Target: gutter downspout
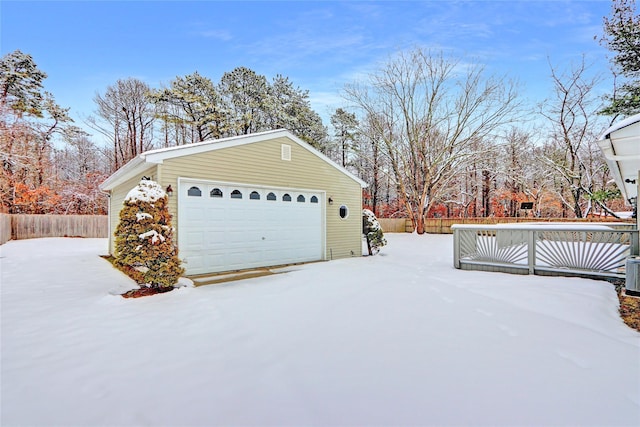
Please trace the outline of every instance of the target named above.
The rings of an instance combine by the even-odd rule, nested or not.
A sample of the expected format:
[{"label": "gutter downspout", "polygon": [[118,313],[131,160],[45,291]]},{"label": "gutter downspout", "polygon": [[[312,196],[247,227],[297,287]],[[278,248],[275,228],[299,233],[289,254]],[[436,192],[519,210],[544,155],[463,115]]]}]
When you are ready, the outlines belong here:
[{"label": "gutter downspout", "polygon": [[111,213],[112,208],[111,205],[111,191],[109,190],[101,190],[101,194],[102,193],[107,196],[108,202],[108,246],[107,251],[109,255],[113,255],[111,245],[112,238]]}]

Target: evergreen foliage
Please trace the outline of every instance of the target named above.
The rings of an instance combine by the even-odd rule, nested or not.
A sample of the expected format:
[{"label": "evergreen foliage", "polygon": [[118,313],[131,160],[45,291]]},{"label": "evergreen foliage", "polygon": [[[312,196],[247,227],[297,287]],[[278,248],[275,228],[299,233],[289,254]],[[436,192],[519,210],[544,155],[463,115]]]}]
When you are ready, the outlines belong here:
[{"label": "evergreen foliage", "polygon": [[612,13],[610,18],[604,17],[604,27],[605,35],[600,41],[615,54],[611,61],[615,69],[616,75],[621,75],[626,79],[620,87],[614,89],[614,93],[606,98],[610,104],[600,112],[605,115],[620,115],[629,116],[640,112],[640,15],[637,14],[635,0],[613,0],[612,5]]},{"label": "evergreen foliage", "polygon": [[387,242],[380,225],[376,217],[373,212],[367,209],[363,209],[363,233],[366,237],[369,255],[374,255],[378,253],[381,247],[385,246]]},{"label": "evergreen foliage", "polygon": [[38,117],[42,117],[43,101],[43,81],[48,75],[39,69],[30,55],[17,50],[6,55],[0,59],[0,104],[9,106],[13,110],[20,113],[26,113]]},{"label": "evergreen foliage", "polygon": [[327,132],[319,115],[311,108],[308,91],[299,89],[286,77],[278,74],[270,83],[265,76],[245,67],[238,67],[230,72],[225,72],[217,84],[210,79],[197,73],[182,77],[178,76],[171,82],[169,87],[151,91],[149,98],[155,105],[158,117],[162,120],[166,146],[198,142],[208,139],[242,135],[281,128],[286,128],[304,140],[319,149],[326,143]]},{"label": "evergreen foliage", "polygon": [[[211,79],[201,76],[197,71],[192,74],[182,77],[178,76],[170,83],[170,87],[151,91],[149,95],[150,101],[156,105],[158,116],[164,123],[165,142],[168,146],[170,130],[173,129],[173,137],[177,145],[220,138],[228,133],[228,119],[229,113],[226,108],[219,93]],[[193,128],[195,139],[190,139],[192,132],[187,132],[186,128]]]},{"label": "evergreen foliage", "polygon": [[335,131],[334,137],[335,136],[341,156],[343,168],[347,166],[349,162],[350,152],[355,149],[357,136],[358,122],[355,113],[348,112],[341,108],[338,108],[330,118],[331,123]]},{"label": "evergreen foliage", "polygon": [[116,265],[122,269],[136,271],[136,282],[154,288],[168,288],[173,286],[184,271],[178,256],[178,251],[173,239],[173,229],[171,225],[171,217],[167,209],[168,198],[166,194],[156,182],[143,179],[126,197],[119,215],[120,220],[115,232],[116,258]]}]

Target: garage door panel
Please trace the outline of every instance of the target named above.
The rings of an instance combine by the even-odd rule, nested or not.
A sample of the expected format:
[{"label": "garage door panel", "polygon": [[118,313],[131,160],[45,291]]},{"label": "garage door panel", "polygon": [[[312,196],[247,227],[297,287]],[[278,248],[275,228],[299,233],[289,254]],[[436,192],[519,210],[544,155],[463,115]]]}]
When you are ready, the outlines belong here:
[{"label": "garage door panel", "polygon": [[226,246],[226,233],[223,231],[210,231],[206,233],[205,247],[209,250],[215,251],[216,250],[223,250]]},{"label": "garage door panel", "polygon": [[184,249],[190,251],[196,251],[204,249],[204,240],[202,234],[197,232],[187,231],[186,236],[187,234],[187,244]]},{"label": "garage door panel", "polygon": [[198,270],[203,268],[204,267],[203,256],[193,254],[188,256],[186,268],[189,270],[193,269],[194,270]]},{"label": "garage door panel", "polygon": [[204,207],[190,206],[186,213],[186,220],[191,223],[203,223],[205,218],[205,211]]},{"label": "garage door panel", "polygon": [[[206,220],[216,222],[224,222],[228,216],[226,207],[220,206],[208,206],[206,210]],[[207,202],[210,204],[212,202]]]}]

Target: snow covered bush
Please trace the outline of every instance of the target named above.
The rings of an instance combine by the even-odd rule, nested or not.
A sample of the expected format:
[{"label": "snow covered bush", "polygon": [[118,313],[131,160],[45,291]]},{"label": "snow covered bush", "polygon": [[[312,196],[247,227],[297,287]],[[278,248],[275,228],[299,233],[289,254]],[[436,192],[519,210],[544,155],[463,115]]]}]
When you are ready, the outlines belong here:
[{"label": "snow covered bush", "polygon": [[363,209],[363,233],[366,237],[369,255],[373,255],[379,252],[381,247],[386,245],[387,243],[380,225],[375,215],[371,210]]},{"label": "snow covered bush", "polygon": [[167,209],[168,198],[163,189],[154,181],[143,179],[138,185],[127,194],[119,215],[119,223],[115,232],[115,265],[131,273],[138,283],[155,289],[172,288],[184,270],[178,257],[178,251],[173,239],[173,228],[171,224],[171,217]]}]

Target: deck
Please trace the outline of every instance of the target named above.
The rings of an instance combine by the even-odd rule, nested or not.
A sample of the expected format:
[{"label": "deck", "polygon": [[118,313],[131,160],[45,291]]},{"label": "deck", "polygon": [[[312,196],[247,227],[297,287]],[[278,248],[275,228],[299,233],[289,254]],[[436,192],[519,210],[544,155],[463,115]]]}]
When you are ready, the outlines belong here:
[{"label": "deck", "polygon": [[500,272],[516,274],[529,274],[584,277],[608,280],[624,279],[626,259],[630,256],[639,255],[638,232],[632,224],[612,224],[532,223],[485,225],[453,225],[454,243],[454,266],[459,269]]}]

